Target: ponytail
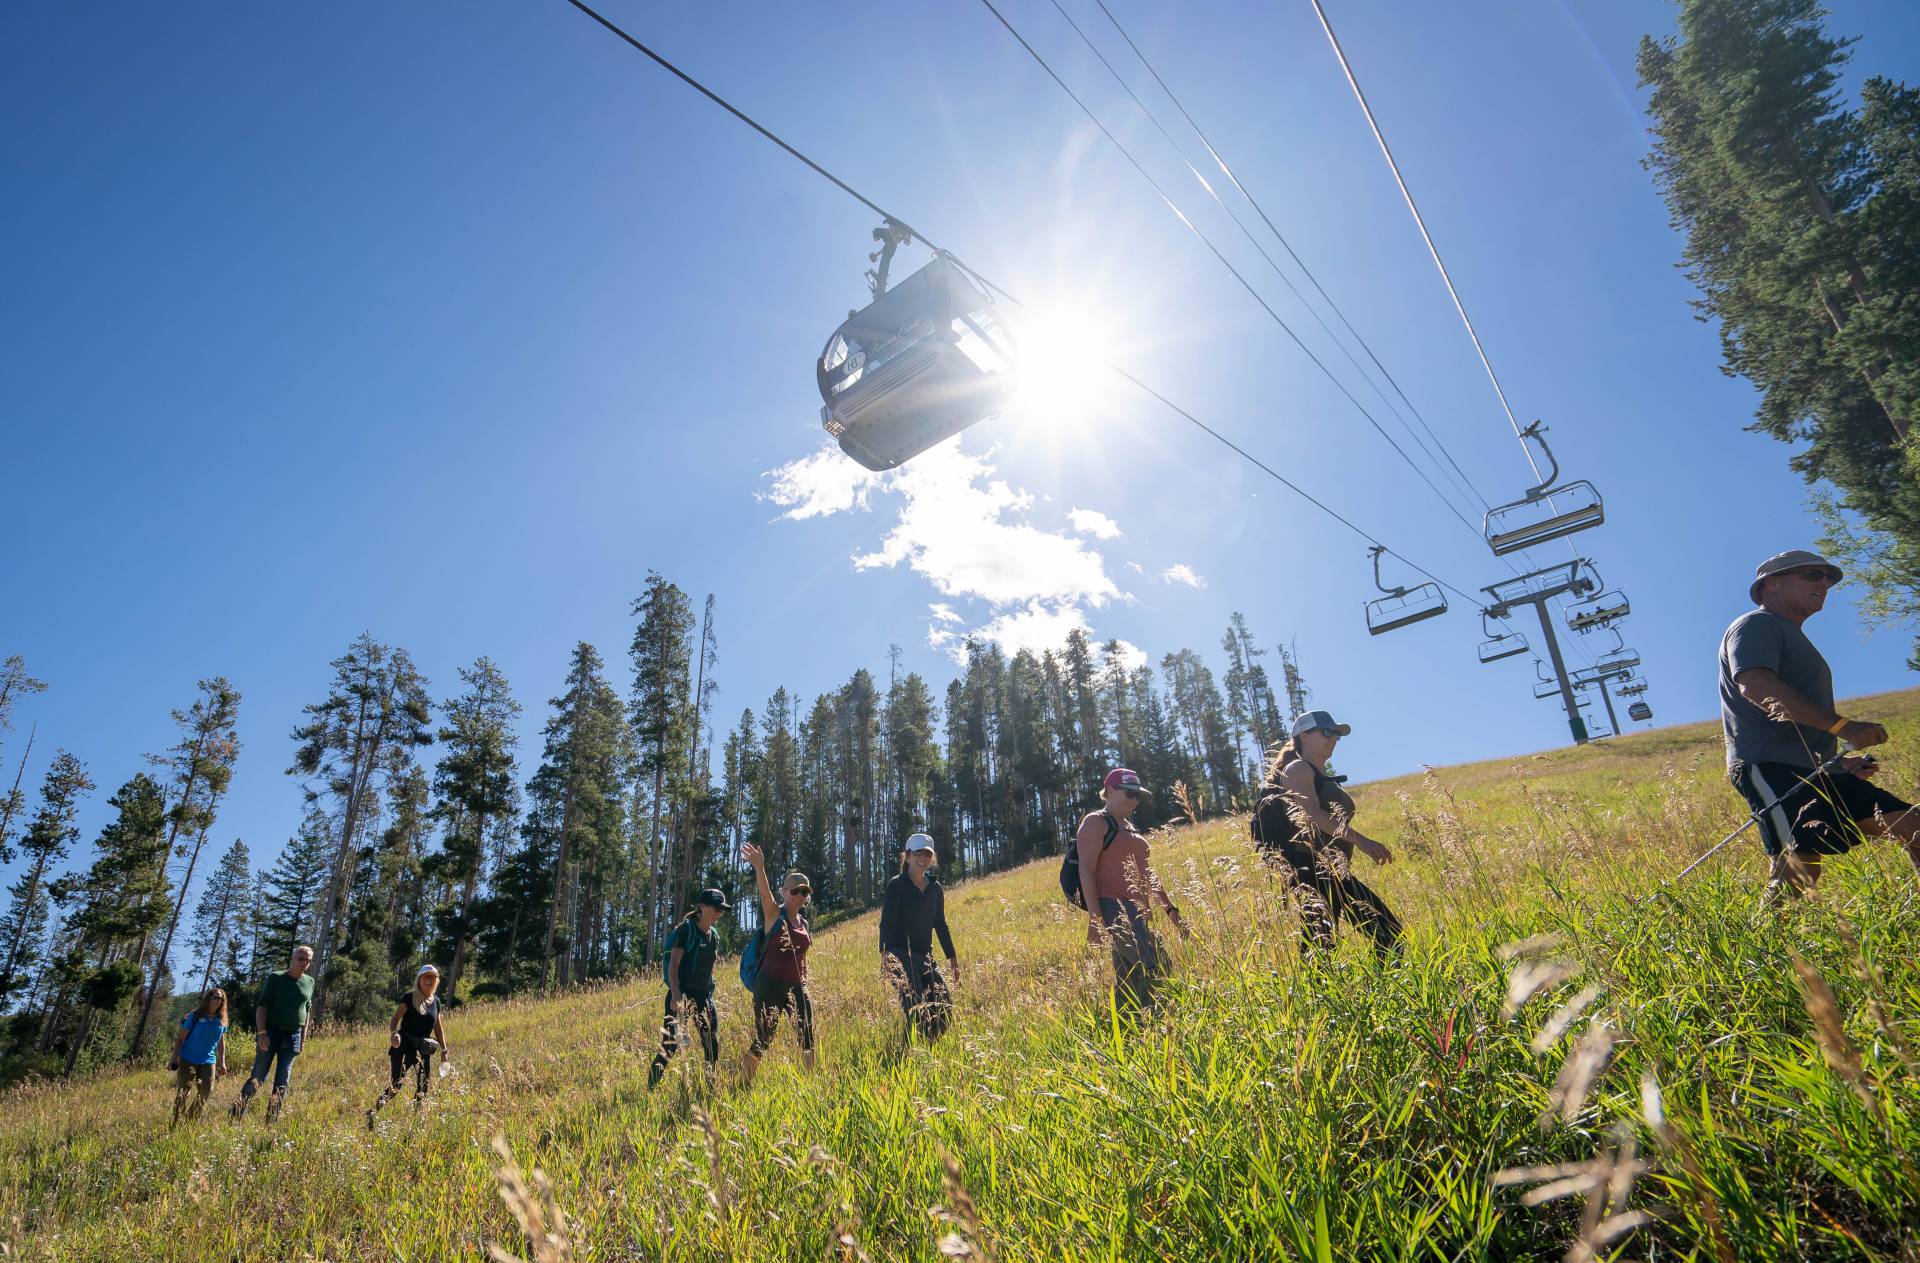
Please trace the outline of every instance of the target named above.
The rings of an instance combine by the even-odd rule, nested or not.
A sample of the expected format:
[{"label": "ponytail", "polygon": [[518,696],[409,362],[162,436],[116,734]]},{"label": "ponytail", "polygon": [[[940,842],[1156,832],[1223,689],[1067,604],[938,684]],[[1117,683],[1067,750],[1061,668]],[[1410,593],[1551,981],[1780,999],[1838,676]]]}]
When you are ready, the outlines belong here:
[{"label": "ponytail", "polygon": [[1270,787],[1277,787],[1279,777],[1284,769],[1301,756],[1294,738],[1290,737],[1269,755],[1265,770],[1265,784]]}]

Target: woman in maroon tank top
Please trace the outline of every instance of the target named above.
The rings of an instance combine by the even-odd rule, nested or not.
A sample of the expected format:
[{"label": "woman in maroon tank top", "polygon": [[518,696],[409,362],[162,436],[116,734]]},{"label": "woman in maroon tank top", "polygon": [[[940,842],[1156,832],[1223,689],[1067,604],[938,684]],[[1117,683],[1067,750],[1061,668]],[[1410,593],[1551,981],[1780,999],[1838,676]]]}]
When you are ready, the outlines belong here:
[{"label": "woman in maroon tank top", "polygon": [[745,1062],[744,1077],[750,1083],[759,1062],[778,1031],[782,1016],[791,1011],[803,1062],[810,1071],[814,1064],[814,1024],[805,959],[812,938],[802,911],[812,895],[810,883],[805,874],[790,871],[782,881],[780,898],[776,899],[765,870],[764,857],[759,848],[748,843],[741,851],[756,873],[763,927],[774,927],[762,951],[761,964],[752,989],[755,1034]]}]

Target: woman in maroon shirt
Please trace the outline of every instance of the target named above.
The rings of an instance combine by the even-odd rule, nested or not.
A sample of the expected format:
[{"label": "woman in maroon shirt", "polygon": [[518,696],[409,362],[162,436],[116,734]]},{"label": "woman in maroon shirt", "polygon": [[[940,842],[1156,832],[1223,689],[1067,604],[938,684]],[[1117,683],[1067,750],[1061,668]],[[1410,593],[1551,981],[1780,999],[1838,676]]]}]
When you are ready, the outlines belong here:
[{"label": "woman in maroon shirt", "polygon": [[776,901],[765,870],[763,852],[749,843],[741,853],[755,870],[763,925],[773,929],[762,951],[760,967],[752,989],[755,1033],[745,1064],[745,1079],[750,1082],[759,1062],[778,1031],[782,1015],[791,1010],[804,1065],[811,1071],[814,1064],[814,1025],[811,1001],[807,990],[805,957],[810,945],[810,932],[802,913],[812,891],[806,875],[790,871],[782,881],[780,899]]}]

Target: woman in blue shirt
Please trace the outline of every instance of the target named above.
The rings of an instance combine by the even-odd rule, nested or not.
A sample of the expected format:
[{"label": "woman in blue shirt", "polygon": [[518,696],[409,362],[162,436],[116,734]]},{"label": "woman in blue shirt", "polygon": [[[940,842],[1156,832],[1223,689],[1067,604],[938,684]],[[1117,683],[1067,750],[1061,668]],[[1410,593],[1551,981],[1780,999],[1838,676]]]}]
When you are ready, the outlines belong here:
[{"label": "woman in blue shirt", "polygon": [[[168,1067],[175,1072],[176,1089],[171,1126],[177,1127],[184,1109],[189,1121],[197,1120],[210,1094],[215,1078],[227,1074],[224,1039],[228,1024],[228,1002],[223,990],[216,988],[207,992],[194,1012],[183,1018],[176,1035]],[[189,1090],[197,1084],[198,1091],[189,1106],[188,1101]]]}]

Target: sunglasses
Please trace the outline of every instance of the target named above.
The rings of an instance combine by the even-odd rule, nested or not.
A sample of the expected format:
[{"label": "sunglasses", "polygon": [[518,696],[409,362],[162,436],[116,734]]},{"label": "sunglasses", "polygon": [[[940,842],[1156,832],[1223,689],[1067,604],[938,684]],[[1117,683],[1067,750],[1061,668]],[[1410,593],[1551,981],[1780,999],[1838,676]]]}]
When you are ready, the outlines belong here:
[{"label": "sunglasses", "polygon": [[1336,740],[1339,739],[1340,734],[1335,729],[1327,728],[1321,728],[1317,730],[1323,737]]},{"label": "sunglasses", "polygon": [[1818,581],[1833,582],[1832,572],[1823,568],[1813,567],[1807,567],[1785,572],[1811,582]]},{"label": "sunglasses", "polygon": [[804,897],[811,895],[811,888],[806,886],[789,887],[789,894],[797,894]]},{"label": "sunglasses", "polygon": [[1122,791],[1125,797],[1133,801],[1138,801],[1142,796],[1140,791],[1132,789],[1126,789]]}]

